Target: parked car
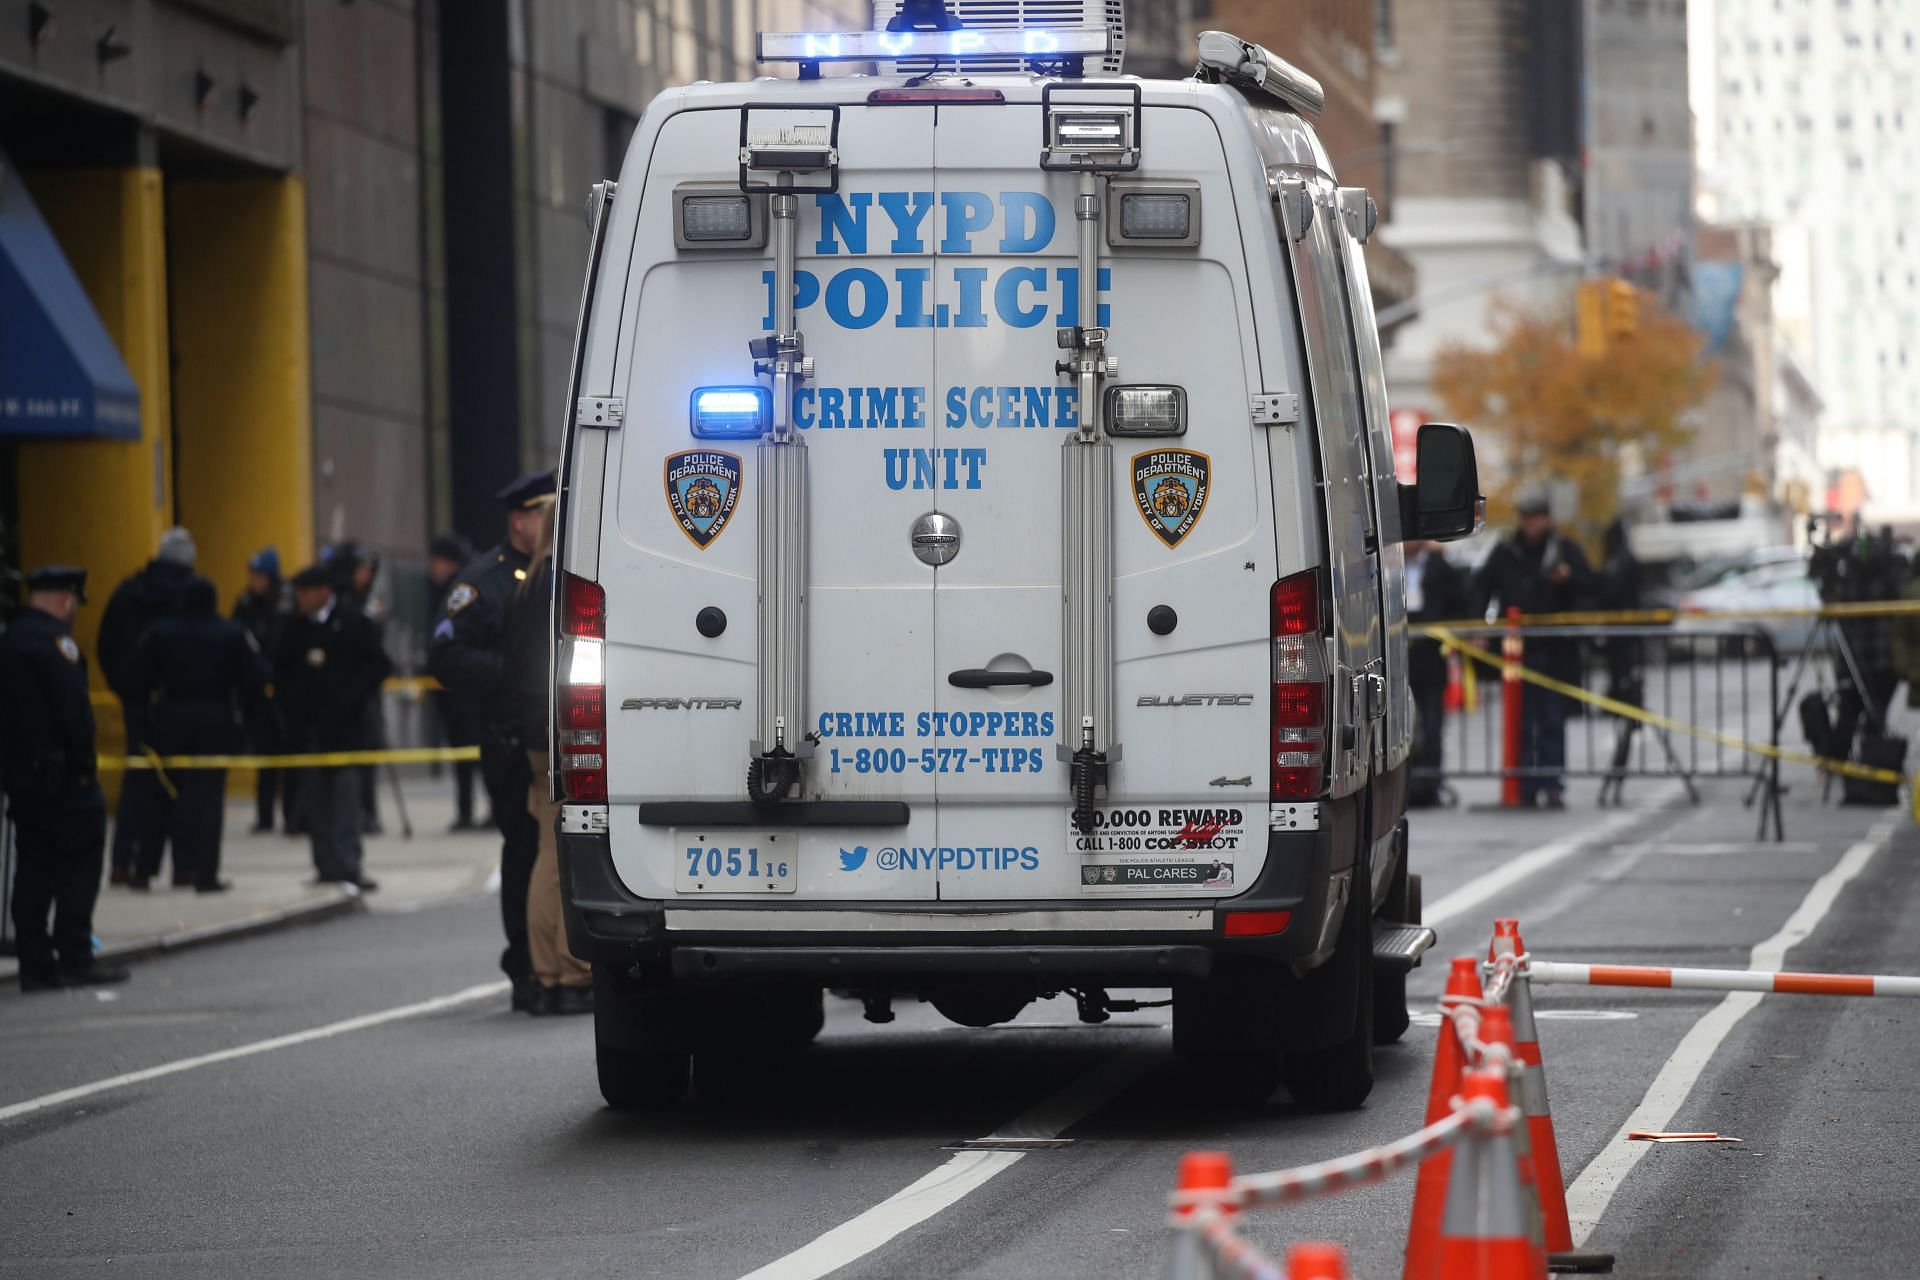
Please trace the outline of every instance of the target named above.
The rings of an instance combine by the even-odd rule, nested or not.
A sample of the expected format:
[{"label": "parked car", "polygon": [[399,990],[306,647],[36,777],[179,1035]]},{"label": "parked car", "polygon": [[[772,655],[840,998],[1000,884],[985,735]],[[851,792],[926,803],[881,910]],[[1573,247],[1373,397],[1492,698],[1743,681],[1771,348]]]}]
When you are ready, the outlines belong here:
[{"label": "parked car", "polygon": [[[1805,562],[1796,552],[1792,559],[1773,559],[1726,570],[1708,584],[1683,593],[1674,605],[1682,616],[1674,623],[1677,633],[1721,625],[1696,616],[1728,613],[1745,614],[1817,610],[1821,604],[1815,584],[1808,575]],[[1758,626],[1769,635],[1778,653],[1795,654],[1806,648],[1816,621],[1809,611],[1799,616],[1738,618],[1729,621]]]}]

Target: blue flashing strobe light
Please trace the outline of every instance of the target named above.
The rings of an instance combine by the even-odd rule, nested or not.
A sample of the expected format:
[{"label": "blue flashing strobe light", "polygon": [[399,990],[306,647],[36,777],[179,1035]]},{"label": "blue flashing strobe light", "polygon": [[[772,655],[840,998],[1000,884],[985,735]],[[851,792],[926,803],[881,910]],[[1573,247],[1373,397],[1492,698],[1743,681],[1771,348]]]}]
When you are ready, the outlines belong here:
[{"label": "blue flashing strobe light", "polygon": [[823,32],[764,32],[758,38],[759,61],[886,61],[919,58],[951,59],[971,57],[1027,57],[1102,56],[1111,52],[1111,36],[1105,28],[1026,28],[992,30]]},{"label": "blue flashing strobe light", "polygon": [[698,439],[743,439],[761,436],[770,426],[772,396],[767,388],[756,386],[700,387],[693,392],[690,403],[692,433]]}]

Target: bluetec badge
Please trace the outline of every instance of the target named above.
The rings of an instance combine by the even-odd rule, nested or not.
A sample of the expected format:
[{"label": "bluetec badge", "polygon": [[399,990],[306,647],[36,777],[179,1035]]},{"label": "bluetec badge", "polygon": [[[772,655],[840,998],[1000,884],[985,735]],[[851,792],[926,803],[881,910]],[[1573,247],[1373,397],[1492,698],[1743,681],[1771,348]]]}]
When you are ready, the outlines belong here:
[{"label": "bluetec badge", "polygon": [[704,550],[725,530],[737,508],[742,486],[742,464],[739,456],[721,451],[697,450],[670,455],[665,460],[664,476],[667,501],[677,523],[696,547]]}]

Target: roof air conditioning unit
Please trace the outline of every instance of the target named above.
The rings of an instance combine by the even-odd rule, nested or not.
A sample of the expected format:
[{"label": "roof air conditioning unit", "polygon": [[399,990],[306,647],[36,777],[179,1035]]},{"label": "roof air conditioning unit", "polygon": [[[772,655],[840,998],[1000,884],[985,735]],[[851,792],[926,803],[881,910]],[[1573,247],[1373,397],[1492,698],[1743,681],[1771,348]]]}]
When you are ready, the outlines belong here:
[{"label": "roof air conditioning unit", "polygon": [[[1077,29],[1106,27],[1112,35],[1114,52],[1100,59],[1089,59],[1084,71],[1089,76],[1121,74],[1125,39],[1124,0],[947,0],[947,8],[965,28],[984,30],[1028,29]],[[966,60],[967,71],[989,74],[1051,69],[1046,63],[1026,57],[1010,56],[1003,59],[970,57]],[[883,30],[901,11],[907,0],[873,0],[873,30]],[[922,73],[936,68],[931,59],[912,59],[895,64],[901,72]]]}]

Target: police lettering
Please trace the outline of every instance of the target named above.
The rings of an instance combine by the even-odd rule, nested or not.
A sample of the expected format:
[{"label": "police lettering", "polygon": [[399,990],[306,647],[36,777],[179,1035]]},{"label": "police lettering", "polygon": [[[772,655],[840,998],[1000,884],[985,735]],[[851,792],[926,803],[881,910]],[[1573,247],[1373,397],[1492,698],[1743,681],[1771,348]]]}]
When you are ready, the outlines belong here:
[{"label": "police lettering", "polygon": [[[1079,325],[1078,267],[1017,266],[999,269],[954,264],[940,266],[873,267],[854,264],[825,273],[801,269],[795,272],[795,308],[800,314],[819,306],[836,326],[861,331],[887,322],[894,328],[984,328],[995,322],[1015,329]],[[825,192],[814,197],[820,228],[813,249],[818,257],[886,255],[1033,255],[1049,250],[1059,221],[1051,201],[1042,192],[917,192]],[[775,273],[762,272],[768,298],[762,328],[772,331]],[[1104,294],[1111,289],[1111,268],[1099,269],[1098,290]],[[1101,303],[1097,324],[1111,324],[1110,306]]]}]

